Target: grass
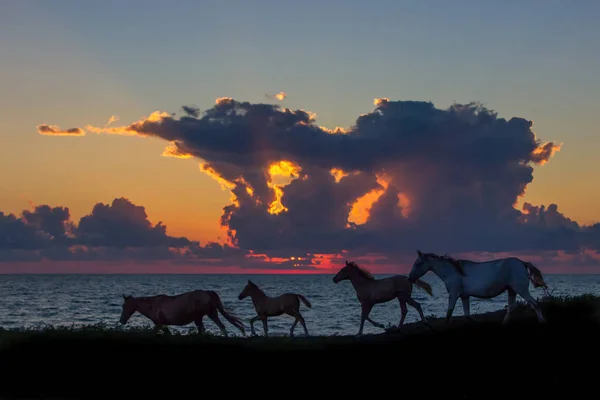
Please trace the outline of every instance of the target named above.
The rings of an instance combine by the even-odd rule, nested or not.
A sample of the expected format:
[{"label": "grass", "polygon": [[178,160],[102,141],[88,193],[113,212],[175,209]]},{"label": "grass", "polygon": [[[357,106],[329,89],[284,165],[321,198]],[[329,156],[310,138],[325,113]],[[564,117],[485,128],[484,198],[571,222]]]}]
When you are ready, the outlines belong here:
[{"label": "grass", "polygon": [[[76,327],[44,327],[40,329],[22,329],[0,330],[0,358],[3,381],[0,390],[35,390],[34,385],[25,389],[17,384],[16,376],[23,373],[42,381],[47,394],[77,389],[63,379],[92,387],[96,392],[106,390],[114,395],[123,376],[126,382],[139,381],[135,390],[141,390],[155,378],[164,383],[172,376],[179,382],[185,374],[192,373],[202,387],[224,379],[236,382],[222,388],[243,391],[242,380],[252,387],[262,380],[267,387],[258,387],[258,391],[269,391],[281,379],[295,387],[316,388],[321,381],[342,390],[350,390],[349,384],[372,385],[379,378],[402,398],[402,392],[425,382],[428,392],[440,390],[446,393],[460,394],[460,398],[487,398],[486,393],[478,392],[477,385],[486,385],[496,393],[521,388],[519,393],[554,394],[568,387],[570,395],[595,383],[584,379],[585,374],[595,369],[587,366],[600,354],[600,297],[592,295],[558,297],[552,296],[541,299],[542,308],[548,322],[542,325],[537,323],[534,312],[520,301],[509,326],[500,326],[505,310],[475,316],[479,323],[468,323],[464,317],[456,315],[446,327],[441,319],[429,319],[434,329],[428,330],[419,322],[407,324],[402,330],[392,329],[375,335],[355,336],[237,337],[173,333],[169,335],[159,334],[145,328],[105,326],[101,324]],[[405,388],[390,385],[396,380],[404,382]],[[182,385],[179,389],[194,391],[193,387]],[[98,384],[100,376],[104,383]]]}]

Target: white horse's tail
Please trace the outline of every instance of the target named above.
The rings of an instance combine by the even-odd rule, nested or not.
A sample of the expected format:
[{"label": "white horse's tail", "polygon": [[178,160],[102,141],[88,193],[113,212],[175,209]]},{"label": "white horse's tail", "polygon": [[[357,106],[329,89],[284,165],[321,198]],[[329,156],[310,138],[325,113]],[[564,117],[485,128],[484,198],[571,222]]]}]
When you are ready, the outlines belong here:
[{"label": "white horse's tail", "polygon": [[524,265],[528,272],[528,278],[532,283],[534,287],[541,287],[545,289],[549,288],[544,280],[542,272],[530,262],[523,262]]}]

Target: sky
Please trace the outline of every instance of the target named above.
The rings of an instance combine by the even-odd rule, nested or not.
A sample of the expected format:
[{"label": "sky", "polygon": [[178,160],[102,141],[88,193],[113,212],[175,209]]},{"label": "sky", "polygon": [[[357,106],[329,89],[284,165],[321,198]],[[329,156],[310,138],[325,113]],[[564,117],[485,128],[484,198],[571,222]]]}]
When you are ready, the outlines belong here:
[{"label": "sky", "polygon": [[600,98],[599,3],[592,1],[477,2],[473,1],[333,1],[325,2],[159,1],[43,2],[24,0],[0,3],[0,170],[0,272],[332,273],[346,260],[354,260],[376,273],[407,273],[418,250],[478,260],[515,256],[531,261],[547,273],[599,273],[600,265],[600,200],[597,113]]}]

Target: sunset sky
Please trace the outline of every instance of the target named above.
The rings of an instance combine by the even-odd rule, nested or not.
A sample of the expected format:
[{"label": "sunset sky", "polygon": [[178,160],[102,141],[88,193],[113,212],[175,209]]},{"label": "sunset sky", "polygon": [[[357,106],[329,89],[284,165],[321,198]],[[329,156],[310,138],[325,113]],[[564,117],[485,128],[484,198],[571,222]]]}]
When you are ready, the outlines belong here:
[{"label": "sunset sky", "polygon": [[530,261],[547,273],[600,273],[600,138],[597,121],[600,102],[599,2],[591,1],[478,2],[474,1],[306,1],[299,3],[277,1],[65,1],[47,2],[20,0],[0,3],[0,170],[0,272],[142,272],[251,273],[258,272],[331,273],[347,258],[380,273],[407,273],[419,250],[480,260],[513,255]]}]

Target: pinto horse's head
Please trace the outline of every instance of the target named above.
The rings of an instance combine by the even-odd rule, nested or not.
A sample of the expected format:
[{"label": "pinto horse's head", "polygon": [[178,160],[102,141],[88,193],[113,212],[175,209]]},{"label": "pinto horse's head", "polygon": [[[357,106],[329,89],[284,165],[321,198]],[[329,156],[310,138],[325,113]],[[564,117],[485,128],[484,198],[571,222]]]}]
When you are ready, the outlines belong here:
[{"label": "pinto horse's head", "polygon": [[127,295],[123,295],[124,301],[122,307],[122,311],[119,322],[122,324],[126,324],[129,319],[131,316],[136,310],[136,305],[135,300],[131,295],[125,296]]}]

